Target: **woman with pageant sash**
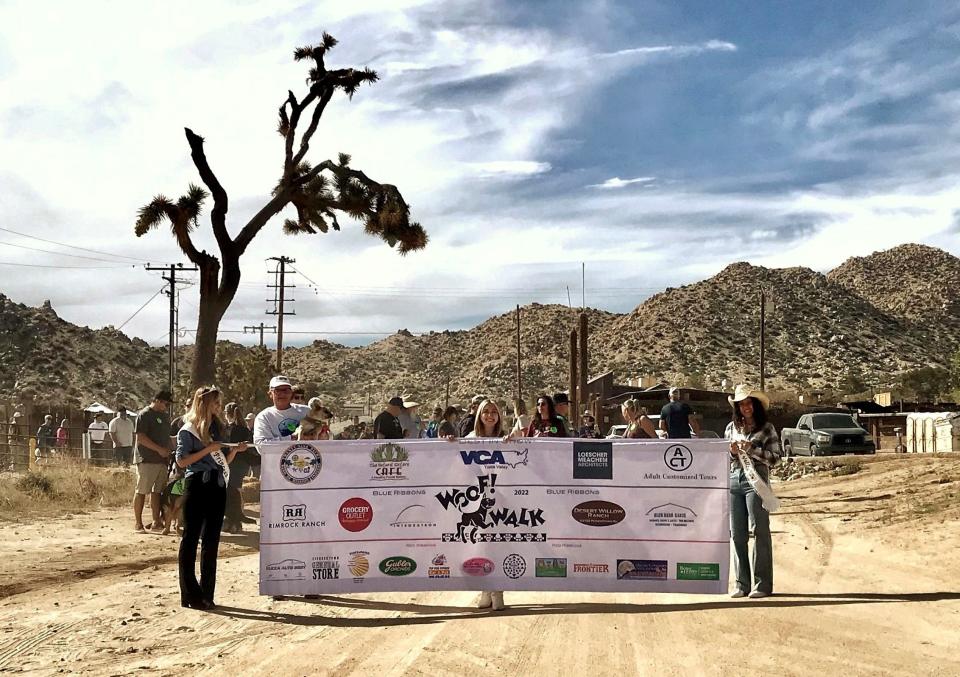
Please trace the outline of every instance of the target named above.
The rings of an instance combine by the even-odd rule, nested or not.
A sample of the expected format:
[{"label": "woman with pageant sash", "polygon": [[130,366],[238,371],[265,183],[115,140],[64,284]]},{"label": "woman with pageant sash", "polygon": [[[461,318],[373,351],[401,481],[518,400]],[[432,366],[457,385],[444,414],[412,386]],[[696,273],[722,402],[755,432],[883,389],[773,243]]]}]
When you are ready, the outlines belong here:
[{"label": "woman with pageant sash", "polygon": [[[177,434],[176,463],[185,470],[183,516],[185,524],[178,557],[181,606],[204,610],[215,608],[214,599],[219,541],[224,515],[230,472],[229,465],[236,454],[245,450],[248,444],[244,442],[228,448],[223,443],[224,426],[220,419],[221,407],[220,393],[216,386],[204,386],[195,390],[189,411],[184,415],[184,424]],[[200,581],[196,576],[196,551],[201,539]]]},{"label": "woman with pageant sash", "polygon": [[[737,385],[733,396],[728,399],[733,409],[732,420],[727,426],[724,437],[730,441],[731,464],[730,469],[730,519],[736,575],[736,588],[730,597],[762,598],[773,594],[773,561],[769,514],[755,488],[748,478],[748,466],[752,465],[761,481],[768,484],[770,471],[780,460],[780,442],[775,427],[767,419],[770,402],[767,395],[746,385]],[[754,523],[754,545],[753,558],[749,557],[749,524]]]}]

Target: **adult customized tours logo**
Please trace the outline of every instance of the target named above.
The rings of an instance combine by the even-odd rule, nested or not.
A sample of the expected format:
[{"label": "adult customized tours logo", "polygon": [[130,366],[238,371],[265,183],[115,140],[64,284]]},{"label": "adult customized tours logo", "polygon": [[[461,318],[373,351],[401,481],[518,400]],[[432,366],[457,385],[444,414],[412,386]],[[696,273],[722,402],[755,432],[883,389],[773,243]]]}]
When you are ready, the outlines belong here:
[{"label": "adult customized tours logo", "polygon": [[671,503],[655,506],[647,511],[646,515],[648,523],[655,527],[670,527],[683,528],[693,526],[697,518],[697,514],[690,508]]},{"label": "adult customized tours logo", "polygon": [[573,479],[613,480],[613,446],[611,442],[573,442]]},{"label": "adult customized tours logo", "polygon": [[427,508],[421,504],[413,504],[402,509],[394,520],[390,522],[390,526],[396,528],[432,528],[437,526],[437,523],[428,519]]},{"label": "adult customized tours logo", "polygon": [[461,566],[463,573],[467,575],[477,577],[486,576],[490,574],[494,571],[495,567],[494,563],[489,559],[481,557],[474,557],[463,562]]},{"label": "adult customized tours logo", "polygon": [[515,468],[519,465],[527,465],[528,450],[517,451],[511,450],[499,450],[489,451],[481,449],[471,449],[469,450],[461,450],[460,453],[464,465],[469,465],[473,464],[500,469],[511,468]]},{"label": "adult customized tours logo", "polygon": [[620,505],[610,502],[597,500],[581,503],[572,509],[572,516],[578,523],[593,527],[603,527],[618,524],[625,518],[626,512]]},{"label": "adult customized tours logo", "polygon": [[526,561],[520,554],[509,554],[504,560],[502,566],[504,572],[506,576],[512,579],[516,579],[522,577],[526,571]]},{"label": "adult customized tours logo", "polygon": [[312,562],[313,580],[332,580],[339,579],[339,574],[340,570],[339,559],[337,556],[323,555],[312,557]]},{"label": "adult customized tours logo", "polygon": [[669,469],[677,472],[684,471],[690,468],[693,463],[693,454],[691,450],[685,446],[678,444],[672,444],[664,451],[664,462]]},{"label": "adult customized tours logo", "polygon": [[305,443],[298,443],[290,446],[283,452],[280,458],[280,470],[283,477],[289,482],[296,485],[302,485],[310,483],[320,474],[322,463],[320,452],[312,445]]},{"label": "adult customized tours logo", "polygon": [[567,562],[566,558],[535,558],[535,577],[558,578],[567,578]]},{"label": "adult customized tours logo", "polygon": [[438,553],[431,561],[431,564],[428,569],[428,577],[434,579],[446,579],[450,578],[450,569],[447,565],[447,559],[446,555],[442,553]]},{"label": "adult customized tours logo", "polygon": [[266,580],[278,581],[299,580],[305,580],[306,563],[296,559],[289,558],[273,563],[267,564],[265,568],[265,576]]},{"label": "adult customized tours logo", "polygon": [[339,509],[338,514],[340,525],[346,530],[352,532],[358,532],[364,530],[371,524],[373,516],[372,506],[363,498],[354,497],[343,502]]},{"label": "adult customized tours logo", "polygon": [[276,522],[269,522],[269,528],[274,529],[288,529],[325,527],[325,521],[308,520],[308,512],[306,504],[286,504],[282,506],[282,521]]},{"label": "adult customized tours logo", "polygon": [[382,573],[389,576],[405,576],[411,574],[416,570],[417,566],[416,562],[411,558],[403,556],[396,556],[386,558],[380,562],[379,568]]},{"label": "adult customized tours logo", "polygon": [[541,527],[545,522],[542,508],[523,507],[519,509],[497,506],[496,489],[497,473],[477,477],[476,484],[465,488],[454,488],[435,494],[436,498],[445,510],[459,516],[456,532],[442,533],[442,541],[447,542],[546,542],[546,533],[520,530]]},{"label": "adult customized tours logo", "polygon": [[370,453],[371,458],[370,467],[373,472],[371,481],[401,481],[409,479],[404,472],[410,467],[408,450],[404,447],[393,442],[388,442],[377,446]]},{"label": "adult customized tours logo", "polygon": [[355,582],[362,582],[363,578],[369,571],[370,567],[368,558],[370,553],[366,551],[354,551],[349,554],[348,567],[353,577]]},{"label": "adult customized tours logo", "polygon": [[625,560],[617,559],[617,580],[666,580],[667,576],[667,560],[639,560],[633,559]]}]

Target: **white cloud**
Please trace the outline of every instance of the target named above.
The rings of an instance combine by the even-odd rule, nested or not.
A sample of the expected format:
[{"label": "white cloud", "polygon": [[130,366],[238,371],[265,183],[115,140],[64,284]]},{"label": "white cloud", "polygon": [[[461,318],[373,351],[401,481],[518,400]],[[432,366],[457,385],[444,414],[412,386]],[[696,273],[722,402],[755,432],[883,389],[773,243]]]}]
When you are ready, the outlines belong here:
[{"label": "white cloud", "polygon": [[550,163],[524,160],[506,160],[475,163],[467,163],[468,167],[482,177],[525,177],[544,173],[550,171],[551,167]]},{"label": "white cloud", "polygon": [[604,190],[617,189],[634,184],[649,184],[656,181],[656,177],[638,177],[630,179],[622,179],[618,177],[613,177],[600,184],[592,184],[586,187]]}]

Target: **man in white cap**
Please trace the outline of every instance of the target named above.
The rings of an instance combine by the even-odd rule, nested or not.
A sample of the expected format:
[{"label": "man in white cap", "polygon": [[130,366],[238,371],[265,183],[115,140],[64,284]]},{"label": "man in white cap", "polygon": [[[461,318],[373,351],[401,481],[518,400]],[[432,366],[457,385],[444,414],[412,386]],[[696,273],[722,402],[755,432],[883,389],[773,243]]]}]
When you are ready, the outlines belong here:
[{"label": "man in white cap", "polygon": [[700,429],[698,421],[690,418],[693,412],[687,402],[679,402],[680,391],[678,387],[671,387],[669,391],[670,402],[662,408],[659,426],[661,430],[666,432],[668,438],[676,438],[680,439],[691,438],[691,427],[695,434],[699,435]]},{"label": "man in white cap", "polygon": [[403,409],[397,416],[404,434],[404,438],[420,438],[421,420],[417,410],[419,403],[408,396],[403,396]]},{"label": "man in white cap", "polygon": [[253,432],[254,444],[260,444],[265,442],[290,439],[300,422],[310,409],[304,405],[292,403],[293,385],[286,376],[278,375],[270,378],[268,394],[274,405],[261,411],[255,418]]}]

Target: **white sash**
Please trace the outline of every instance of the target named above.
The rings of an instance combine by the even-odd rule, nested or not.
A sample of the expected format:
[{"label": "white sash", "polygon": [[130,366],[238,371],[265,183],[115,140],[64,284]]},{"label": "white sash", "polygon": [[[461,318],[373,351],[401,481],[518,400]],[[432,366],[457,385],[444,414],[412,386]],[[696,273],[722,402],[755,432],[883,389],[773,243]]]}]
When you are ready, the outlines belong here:
[{"label": "white sash", "polygon": [[773,513],[779,510],[780,502],[776,496],[768,483],[764,481],[755,468],[751,458],[746,452],[742,450],[738,452],[738,459],[748,481],[762,500],[763,507],[769,512]]},{"label": "white sash", "polygon": [[[219,449],[210,453],[211,458],[221,467],[224,478],[224,486],[228,486],[229,483],[230,473],[229,465],[222,451]],[[194,425],[189,423],[184,425],[182,429],[185,429],[202,443],[202,440],[197,430]]]}]

